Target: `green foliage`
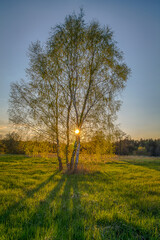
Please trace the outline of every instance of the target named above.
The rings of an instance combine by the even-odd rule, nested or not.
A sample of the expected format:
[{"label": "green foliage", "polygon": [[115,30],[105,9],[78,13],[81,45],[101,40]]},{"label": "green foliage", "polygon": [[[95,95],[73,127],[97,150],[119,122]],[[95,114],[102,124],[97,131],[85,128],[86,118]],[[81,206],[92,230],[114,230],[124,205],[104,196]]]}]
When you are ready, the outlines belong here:
[{"label": "green foliage", "polygon": [[138,156],[139,155],[146,155],[147,153],[146,148],[141,146],[139,146],[136,152]]},{"label": "green foliage", "polygon": [[85,143],[82,142],[81,144],[83,153],[92,154],[102,155],[107,154],[113,154],[114,152],[114,144],[111,139],[111,136],[105,136],[105,134],[101,131],[97,131],[95,135],[91,138],[91,140]]},{"label": "green foliage", "polygon": [[5,153],[16,154],[18,153],[23,154],[24,152],[23,146],[20,136],[15,132],[11,132],[13,133],[8,133],[2,141],[2,146],[3,144]]},{"label": "green foliage", "polygon": [[1,154],[5,153],[10,154],[26,154],[30,156],[39,156],[46,157],[51,153],[55,153],[56,151],[56,144],[45,141],[39,141],[36,139],[26,141],[22,141],[20,135],[19,137],[18,133],[13,132],[8,134],[0,141],[0,152]]},{"label": "green foliage", "polygon": [[80,155],[82,165],[83,169],[76,174],[68,175],[57,171],[56,164],[56,159],[29,158],[22,156],[5,155],[0,157],[1,174],[0,179],[0,239],[5,240],[63,240],[90,240],[92,239],[109,240],[113,239],[118,240],[158,240],[160,236],[160,178],[159,174],[160,168],[160,158],[125,157],[117,158],[111,158],[104,156],[100,159],[95,159],[94,155]]},{"label": "green foliage", "polygon": [[125,139],[115,142],[115,153],[119,155],[139,155],[156,156],[160,156],[160,139],[152,140],[154,139],[142,139],[138,141],[139,140],[128,139],[130,138],[125,138]]},{"label": "green foliage", "polygon": [[[60,145],[65,142],[66,146],[66,164],[69,165],[68,154],[68,148],[75,138],[74,129],[76,128],[80,129],[79,140],[75,146],[70,163],[70,165],[76,167],[78,163],[80,144],[80,138],[86,136],[89,131],[91,136],[96,131],[102,128],[107,131],[108,125],[112,126],[120,106],[120,102],[118,98],[119,93],[125,88],[130,71],[124,61],[123,55],[114,39],[112,30],[108,26],[102,27],[96,20],[89,23],[85,22],[83,11],[81,10],[79,14],[74,13],[66,17],[63,24],[58,25],[51,30],[49,38],[43,46],[38,40],[30,45],[28,54],[29,58],[29,66],[26,70],[29,81],[21,80],[20,82],[12,83],[11,87],[9,105],[9,118],[11,122],[22,129],[28,129],[41,137],[40,139],[48,139],[57,144],[57,158],[59,162],[60,171],[62,168],[60,149],[64,149]],[[103,150],[96,145],[97,151],[103,154],[110,150],[104,149],[110,144],[106,143]],[[32,151],[37,155],[38,151],[36,146]],[[86,141],[90,138],[87,135]],[[71,164],[75,160],[75,164]]]},{"label": "green foliage", "polygon": [[34,156],[36,157],[38,156],[47,157],[49,153],[53,153],[54,150],[55,152],[55,146],[52,146],[54,145],[46,141],[42,142],[43,141],[27,141],[25,142],[24,143],[24,150],[26,154],[30,156]]},{"label": "green foliage", "polygon": [[6,147],[4,143],[2,143],[4,142],[0,140],[0,154],[2,154],[6,153]]}]

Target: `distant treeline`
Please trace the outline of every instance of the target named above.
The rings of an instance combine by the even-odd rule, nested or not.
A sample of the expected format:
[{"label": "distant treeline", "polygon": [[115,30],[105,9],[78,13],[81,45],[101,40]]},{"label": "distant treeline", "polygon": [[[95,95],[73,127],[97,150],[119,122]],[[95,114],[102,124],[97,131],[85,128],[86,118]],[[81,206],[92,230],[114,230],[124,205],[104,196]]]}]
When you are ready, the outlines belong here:
[{"label": "distant treeline", "polygon": [[17,133],[13,132],[8,134],[4,137],[4,138],[0,140],[0,154],[24,154],[31,155],[35,156],[42,153],[43,154],[48,153],[46,154],[56,152],[56,148],[55,150],[56,145],[49,143],[51,142],[43,141],[30,140],[28,141],[22,141],[20,137]]},{"label": "distant treeline", "polygon": [[[160,156],[160,139],[152,140],[154,139],[147,139],[135,140],[128,138],[121,140],[113,142],[108,138],[105,139],[103,136],[98,135],[93,137],[91,141],[87,142],[81,142],[81,152],[91,154],[106,154],[129,155],[135,155],[156,156]],[[17,133],[13,132],[8,134],[0,140],[0,154],[24,154],[36,156],[41,155],[46,155],[49,153],[56,153],[56,144],[45,141],[38,141],[34,140],[26,141],[22,141]],[[65,144],[61,144],[61,154],[65,154]],[[74,147],[70,144],[70,150]]]},{"label": "distant treeline", "polygon": [[148,139],[134,140],[127,138],[124,139],[116,142],[115,143],[115,154],[120,155],[138,155],[155,156],[160,156],[160,139],[152,140],[154,139]]}]

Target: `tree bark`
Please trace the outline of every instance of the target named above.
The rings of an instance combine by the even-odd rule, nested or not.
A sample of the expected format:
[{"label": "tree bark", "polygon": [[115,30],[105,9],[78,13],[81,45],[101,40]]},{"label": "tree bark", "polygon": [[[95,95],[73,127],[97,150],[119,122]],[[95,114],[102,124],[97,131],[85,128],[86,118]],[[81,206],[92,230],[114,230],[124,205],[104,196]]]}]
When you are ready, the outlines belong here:
[{"label": "tree bark", "polygon": [[77,141],[78,143],[77,144],[78,146],[77,147],[76,156],[74,168],[74,171],[78,170],[77,169],[79,159],[80,145],[80,138],[78,135],[77,139],[78,137]]},{"label": "tree bark", "polygon": [[74,160],[77,147],[77,139],[74,144],[74,149],[73,150],[71,159],[70,164],[70,170],[72,170],[74,165]]},{"label": "tree bark", "polygon": [[70,113],[72,103],[71,101],[68,107],[67,120],[67,129],[66,133],[67,137],[66,152],[66,162],[67,168],[69,171],[70,166],[68,158],[69,150],[69,127]]},{"label": "tree bark", "polygon": [[59,144],[59,140],[57,137],[57,157],[59,164],[59,171],[61,171],[63,169],[62,160],[60,156],[60,149]]},{"label": "tree bark", "polygon": [[63,169],[62,161],[60,156],[58,156],[59,167],[59,171],[62,171]]},{"label": "tree bark", "polygon": [[67,138],[66,151],[66,164],[68,171],[70,167],[70,166],[68,158],[69,150],[69,145],[68,134],[68,130],[67,132]]},{"label": "tree bark", "polygon": [[56,104],[55,102],[56,106],[56,135],[57,149],[57,156],[59,164],[59,171],[61,171],[63,169],[62,162],[60,155],[60,151],[59,140],[59,131],[58,124],[59,118],[58,99],[59,96],[58,95],[59,91],[58,86],[57,84],[57,88],[56,91],[57,89],[56,96]]}]

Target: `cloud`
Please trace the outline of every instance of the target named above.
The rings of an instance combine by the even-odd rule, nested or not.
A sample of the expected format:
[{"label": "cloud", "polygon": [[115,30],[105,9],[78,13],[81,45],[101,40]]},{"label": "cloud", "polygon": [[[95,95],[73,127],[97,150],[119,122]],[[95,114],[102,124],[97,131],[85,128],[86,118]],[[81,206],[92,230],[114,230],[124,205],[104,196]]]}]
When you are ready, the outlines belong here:
[{"label": "cloud", "polygon": [[0,130],[7,129],[9,127],[5,126],[1,126],[3,127],[0,127]]},{"label": "cloud", "polygon": [[0,121],[0,135],[4,135],[3,136],[10,132],[11,131],[11,127],[7,124],[2,124],[2,121]]}]

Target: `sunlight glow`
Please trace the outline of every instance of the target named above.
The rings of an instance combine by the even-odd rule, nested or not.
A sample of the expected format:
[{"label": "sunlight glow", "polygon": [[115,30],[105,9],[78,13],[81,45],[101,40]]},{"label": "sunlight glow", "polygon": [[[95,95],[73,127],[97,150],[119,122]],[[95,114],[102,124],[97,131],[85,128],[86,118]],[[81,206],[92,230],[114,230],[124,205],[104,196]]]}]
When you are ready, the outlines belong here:
[{"label": "sunlight glow", "polygon": [[75,134],[79,134],[80,132],[79,128],[78,130],[77,128],[75,131]]}]

